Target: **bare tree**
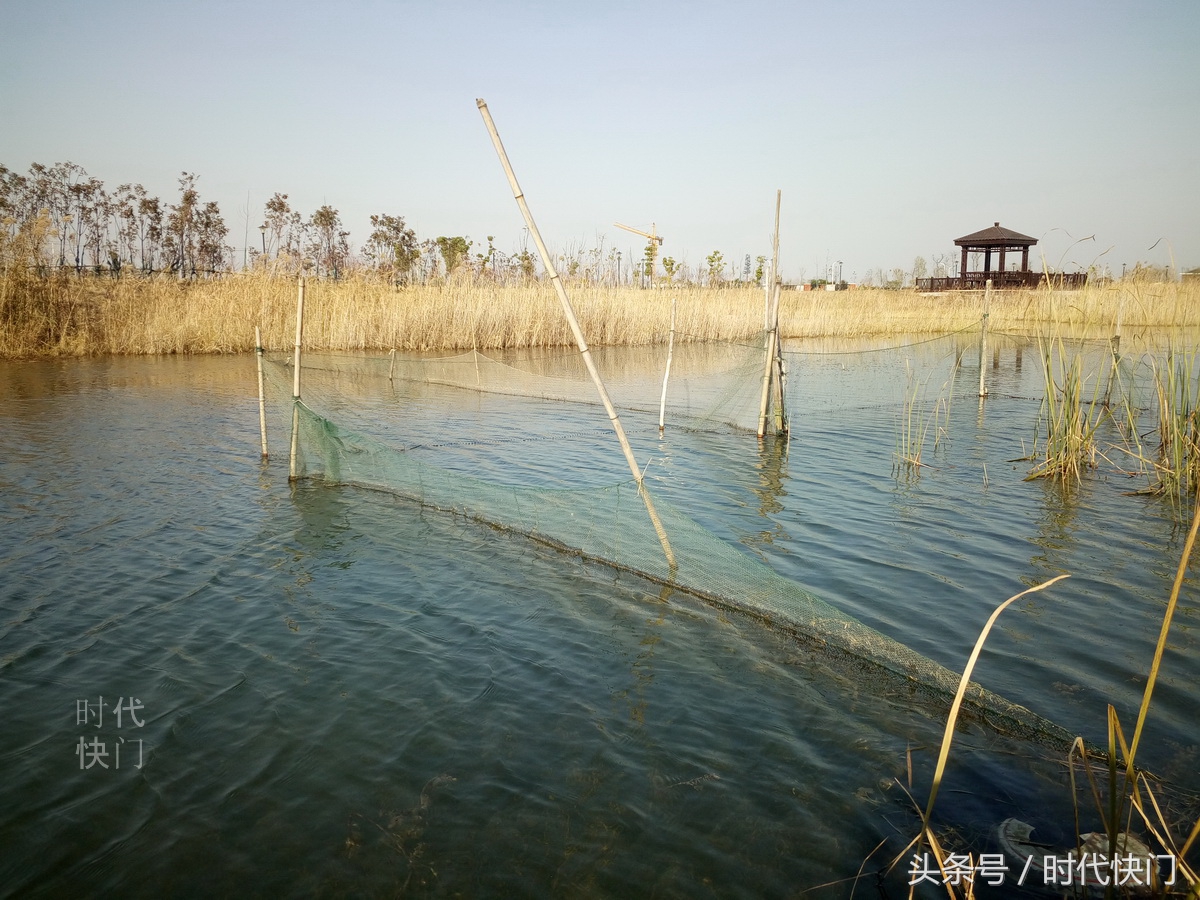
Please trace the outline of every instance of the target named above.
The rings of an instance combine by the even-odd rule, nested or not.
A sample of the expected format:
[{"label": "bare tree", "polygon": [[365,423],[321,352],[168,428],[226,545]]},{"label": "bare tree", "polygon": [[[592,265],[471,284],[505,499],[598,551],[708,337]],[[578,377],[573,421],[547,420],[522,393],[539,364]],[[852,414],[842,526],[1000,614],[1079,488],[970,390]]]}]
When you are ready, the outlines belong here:
[{"label": "bare tree", "polygon": [[308,250],[319,271],[323,270],[335,279],[339,278],[349,255],[348,232],[343,229],[338,210],[324,204],[313,214],[308,223],[309,229],[309,237]]}]

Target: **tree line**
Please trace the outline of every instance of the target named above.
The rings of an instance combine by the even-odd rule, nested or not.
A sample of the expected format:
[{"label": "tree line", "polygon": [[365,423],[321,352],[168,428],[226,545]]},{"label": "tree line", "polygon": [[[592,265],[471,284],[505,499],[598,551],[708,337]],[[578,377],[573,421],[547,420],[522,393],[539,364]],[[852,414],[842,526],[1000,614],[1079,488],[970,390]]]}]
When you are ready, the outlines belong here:
[{"label": "tree line", "polygon": [[[142,184],[122,184],[112,190],[78,164],[67,162],[50,165],[35,162],[24,175],[0,163],[0,265],[31,267],[42,272],[67,269],[82,273],[169,273],[184,278],[234,271],[239,264],[283,274],[306,272],[338,278],[353,271],[366,269],[398,281],[450,272],[466,263],[473,243],[461,235],[420,241],[401,215],[380,214],[369,217],[372,230],[358,257],[352,254],[347,231],[336,208],[325,204],[306,217],[291,207],[287,194],[276,193],[264,205],[259,247],[247,246],[240,257],[229,243],[229,229],[217,202],[202,199],[196,174],[183,171],[178,179],[178,196],[167,201],[152,195]],[[521,270],[532,275],[532,256],[517,261]],[[495,255],[491,237],[487,254],[478,254],[485,266]]]},{"label": "tree line", "polygon": [[[34,162],[23,175],[0,163],[0,265],[28,267],[42,273],[65,270],[98,274],[170,274],[186,279],[249,268],[284,275],[304,272],[335,278],[367,272],[396,283],[427,282],[459,272],[502,282],[528,281],[540,277],[540,266],[526,246],[505,254],[488,235],[485,246],[458,234],[420,240],[402,216],[382,213],[370,216],[370,235],[355,254],[338,209],[325,204],[307,216],[292,207],[287,194],[277,192],[264,204],[261,225],[249,227],[247,245],[239,255],[229,243],[229,229],[217,202],[202,199],[197,174],[182,171],[178,179],[178,195],[167,200],[151,195],[142,184],[122,184],[111,190],[77,163],[66,162],[49,165]],[[715,250],[694,268],[669,256],[657,259],[657,246],[650,241],[641,257],[622,258],[622,252],[598,237],[595,248],[570,247],[556,255],[555,268],[564,278],[580,282],[661,286],[676,284],[738,285],[763,283],[765,256],[745,257],[740,269]]]}]

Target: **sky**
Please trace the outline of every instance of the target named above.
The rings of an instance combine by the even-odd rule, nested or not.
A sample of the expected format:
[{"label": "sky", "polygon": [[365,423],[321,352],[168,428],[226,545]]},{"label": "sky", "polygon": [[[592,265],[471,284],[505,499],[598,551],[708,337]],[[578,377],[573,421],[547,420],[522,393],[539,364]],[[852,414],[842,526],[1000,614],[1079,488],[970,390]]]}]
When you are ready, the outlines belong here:
[{"label": "sky", "polygon": [[75,162],[112,189],[132,181],[171,203],[181,171],[196,173],[202,201],[218,201],[238,257],[257,242],[265,202],[278,191],[306,218],[324,203],[337,209],[355,247],[368,238],[371,214],[402,215],[422,239],[458,234],[512,253],[526,241],[521,217],[474,101],[485,98],[543,238],[557,252],[618,249],[639,256],[644,241],[613,226],[619,222],[664,236],[661,253],[699,268],[715,249],[729,261],[770,254],[776,194],[781,190],[780,269],[788,281],[822,277],[839,260],[846,280],[957,254],[953,239],[999,223],[1038,240],[1030,262],[1065,271],[1146,264],[1200,267],[1200,2],[1069,0],[834,2],[481,2],[181,2],[174,0],[8,2],[0,38],[0,163],[22,174],[33,163]]}]

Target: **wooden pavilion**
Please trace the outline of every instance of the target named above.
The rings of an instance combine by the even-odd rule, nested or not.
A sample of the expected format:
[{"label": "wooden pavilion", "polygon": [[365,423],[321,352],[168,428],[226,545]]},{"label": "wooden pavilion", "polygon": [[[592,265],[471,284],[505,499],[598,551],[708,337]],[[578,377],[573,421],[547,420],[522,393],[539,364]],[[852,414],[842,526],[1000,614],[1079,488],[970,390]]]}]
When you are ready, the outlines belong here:
[{"label": "wooden pavilion", "polygon": [[[917,288],[922,291],[971,290],[983,289],[989,279],[994,289],[1027,289],[1046,284],[1062,288],[1079,288],[1086,283],[1087,273],[1050,273],[1029,270],[1029,249],[1037,243],[1037,239],[1001,226],[998,221],[993,226],[956,239],[953,243],[961,249],[961,264],[958,276],[918,279]],[[983,255],[983,270],[974,271],[969,270],[969,258],[972,253]],[[1006,269],[1007,255],[1019,251],[1021,255],[1020,268]],[[996,269],[992,267],[992,252],[998,253]]]}]

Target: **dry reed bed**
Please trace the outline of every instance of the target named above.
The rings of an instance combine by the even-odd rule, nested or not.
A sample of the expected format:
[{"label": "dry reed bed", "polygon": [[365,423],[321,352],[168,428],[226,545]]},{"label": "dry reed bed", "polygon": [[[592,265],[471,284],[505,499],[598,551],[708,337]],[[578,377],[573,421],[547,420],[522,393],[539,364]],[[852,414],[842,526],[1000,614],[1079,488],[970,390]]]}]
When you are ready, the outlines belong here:
[{"label": "dry reed bed", "polygon": [[[260,275],[234,276],[189,282],[167,279],[54,276],[42,279],[7,273],[0,277],[0,355],[14,357],[41,355],[204,353],[238,352],[252,350],[254,327],[260,324],[268,347],[284,350],[293,340],[296,281]],[[306,344],[315,349],[484,349],[569,345],[572,339],[552,288],[543,282],[518,287],[455,279],[448,283],[400,288],[358,278],[335,282],[310,279],[307,284]],[[638,289],[580,284],[568,288],[586,336],[592,345],[650,344],[667,340],[672,297],[678,301],[678,332],[684,341],[745,340],[762,329],[763,291],[753,287]],[[1200,285],[1126,283],[1068,292],[994,292],[990,301],[991,328],[1030,335],[1049,324],[1095,337],[1112,335],[1119,320],[1123,327],[1169,328],[1200,325]],[[930,294],[865,289],[839,292],[783,292],[780,327],[785,337],[856,337],[948,333],[977,326],[984,307],[980,293]]]}]

